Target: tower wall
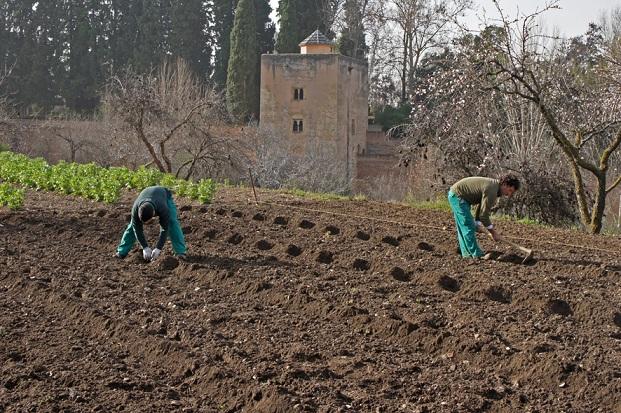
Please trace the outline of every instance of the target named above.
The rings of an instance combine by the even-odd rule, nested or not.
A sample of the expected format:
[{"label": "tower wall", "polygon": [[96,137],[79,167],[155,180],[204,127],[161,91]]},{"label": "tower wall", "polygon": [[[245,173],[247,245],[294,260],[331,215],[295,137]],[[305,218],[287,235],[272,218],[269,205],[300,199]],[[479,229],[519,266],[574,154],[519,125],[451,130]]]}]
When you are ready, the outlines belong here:
[{"label": "tower wall", "polygon": [[[261,56],[261,94],[260,125],[262,129],[270,130],[289,139],[295,152],[300,154],[309,149],[316,143],[334,154],[334,159],[342,165],[344,173],[351,178],[354,174],[356,154],[366,151],[366,133],[368,109],[368,95],[367,66],[359,60],[335,54],[270,54]],[[297,119],[303,120],[303,131],[298,133],[293,131],[293,122]],[[296,89],[303,90],[303,99],[295,99]]]}]

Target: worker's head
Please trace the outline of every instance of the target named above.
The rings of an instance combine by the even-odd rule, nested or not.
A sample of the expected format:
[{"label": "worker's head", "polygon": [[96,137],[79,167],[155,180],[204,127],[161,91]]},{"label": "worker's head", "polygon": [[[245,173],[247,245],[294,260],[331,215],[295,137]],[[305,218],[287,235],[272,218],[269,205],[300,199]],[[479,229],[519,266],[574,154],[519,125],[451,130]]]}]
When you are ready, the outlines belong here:
[{"label": "worker's head", "polygon": [[152,203],[148,202],[145,202],[140,205],[138,212],[138,216],[141,222],[143,223],[147,223],[154,217],[155,213],[155,209]]},{"label": "worker's head", "polygon": [[520,190],[520,181],[514,174],[508,174],[501,177],[499,181],[501,194],[504,196],[511,197],[515,191]]}]

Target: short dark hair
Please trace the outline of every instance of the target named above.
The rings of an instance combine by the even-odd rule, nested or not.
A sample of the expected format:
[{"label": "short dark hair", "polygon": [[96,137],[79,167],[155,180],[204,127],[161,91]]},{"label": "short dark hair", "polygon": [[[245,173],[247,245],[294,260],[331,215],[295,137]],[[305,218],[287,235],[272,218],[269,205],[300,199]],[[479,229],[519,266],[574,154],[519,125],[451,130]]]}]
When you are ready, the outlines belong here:
[{"label": "short dark hair", "polygon": [[501,177],[499,181],[500,186],[501,185],[505,184],[508,186],[515,188],[515,190],[519,190],[520,188],[520,182],[518,177],[512,174],[506,174]]},{"label": "short dark hair", "polygon": [[155,214],[155,210],[153,205],[149,202],[145,202],[140,205],[138,212],[138,216],[141,222],[146,222],[150,220]]}]

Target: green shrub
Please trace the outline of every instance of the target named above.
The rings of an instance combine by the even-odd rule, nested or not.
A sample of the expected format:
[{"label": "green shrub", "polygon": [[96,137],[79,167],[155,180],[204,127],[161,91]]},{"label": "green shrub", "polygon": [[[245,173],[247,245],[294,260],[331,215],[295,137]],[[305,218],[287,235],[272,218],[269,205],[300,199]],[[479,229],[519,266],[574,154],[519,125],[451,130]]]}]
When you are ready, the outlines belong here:
[{"label": "green shrub", "polygon": [[12,187],[10,184],[4,183],[0,183],[0,206],[7,206],[11,209],[19,209],[23,205],[24,199],[24,190]]},{"label": "green shrub", "polygon": [[[169,174],[165,174],[154,169],[142,166],[135,171],[120,167],[104,168],[92,163],[87,164],[69,163],[62,161],[52,166],[41,158],[30,159],[24,155],[7,152],[0,152],[0,177],[3,181],[30,187],[37,190],[41,189],[74,195],[108,203],[112,203],[119,199],[122,188],[128,188],[141,190],[148,186],[159,185],[165,186],[174,191],[177,195],[198,200],[203,203],[211,202],[215,193],[216,185],[211,179],[204,179],[196,183],[176,178]],[[17,205],[18,201],[12,201],[11,205]],[[23,189],[20,196],[23,203]],[[16,200],[18,195],[12,195]]]}]

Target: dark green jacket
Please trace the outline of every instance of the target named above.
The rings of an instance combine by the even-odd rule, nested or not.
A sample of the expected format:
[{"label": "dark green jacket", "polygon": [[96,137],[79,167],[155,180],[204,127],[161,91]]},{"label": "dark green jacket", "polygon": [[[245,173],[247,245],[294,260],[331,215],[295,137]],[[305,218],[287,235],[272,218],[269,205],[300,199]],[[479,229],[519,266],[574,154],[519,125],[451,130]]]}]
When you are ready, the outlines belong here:
[{"label": "dark green jacket", "polygon": [[143,203],[148,202],[154,206],[155,212],[155,216],[159,217],[160,232],[158,241],[155,248],[162,250],[168,233],[169,219],[170,218],[168,205],[168,201],[172,196],[171,192],[167,188],[160,186],[154,186],[143,189],[133,204],[131,215],[131,222],[136,238],[143,249],[149,246],[144,235],[143,224],[139,219],[138,212],[140,207]]},{"label": "dark green jacket", "polygon": [[499,180],[485,177],[467,177],[454,184],[450,189],[453,193],[471,205],[476,205],[475,220],[479,221],[488,228],[491,224],[490,217],[491,210],[500,195],[500,187]]}]

